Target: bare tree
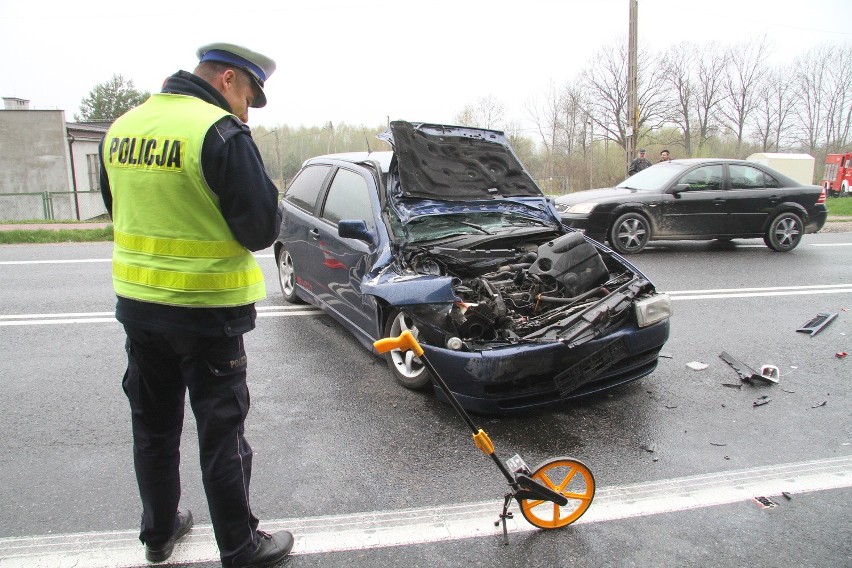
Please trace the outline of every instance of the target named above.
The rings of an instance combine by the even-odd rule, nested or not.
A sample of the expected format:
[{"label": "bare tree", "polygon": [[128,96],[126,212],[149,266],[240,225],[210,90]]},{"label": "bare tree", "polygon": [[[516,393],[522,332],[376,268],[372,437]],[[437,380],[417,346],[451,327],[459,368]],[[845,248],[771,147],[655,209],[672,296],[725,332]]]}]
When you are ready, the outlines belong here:
[{"label": "bare tree", "polygon": [[759,89],[764,75],[767,71],[764,61],[768,48],[765,39],[744,42],[730,47],[727,69],[722,84],[722,88],[724,95],[721,106],[721,112],[725,121],[725,125],[734,135],[736,139],[736,151],[737,157],[741,157],[742,145],[746,127],[757,103]]},{"label": "bare tree", "polygon": [[826,81],[822,84],[829,101],[826,118],[826,130],[825,147],[827,151],[838,151],[845,148],[850,140],[850,128],[852,121],[852,84],[850,80],[852,76],[852,43],[843,45],[836,45],[830,49],[828,54],[829,60],[826,70]]},{"label": "bare tree", "polygon": [[698,48],[693,44],[686,42],[672,46],[661,61],[661,77],[670,94],[672,102],[670,120],[679,126],[683,134],[683,146],[686,156],[692,156],[692,117],[695,116],[698,93],[697,80],[695,76],[693,61],[698,59]]},{"label": "bare tree", "polygon": [[711,43],[702,47],[701,54],[697,64],[697,87],[696,112],[698,129],[696,155],[701,156],[703,148],[717,125],[720,104],[723,97],[722,84],[727,63],[727,53],[718,43]]},{"label": "bare tree", "polygon": [[469,104],[465,106],[461,112],[455,118],[456,123],[462,125],[490,129],[498,129],[502,128],[505,114],[505,107],[497,98],[490,94],[481,98],[473,105]]},{"label": "bare tree", "polygon": [[[584,71],[581,77],[584,89],[592,102],[589,109],[594,117],[594,121],[607,138],[626,149],[629,124],[627,120],[627,87],[628,63],[627,42],[622,39],[598,51],[592,58],[594,63]],[[638,124],[639,130],[654,130],[661,127],[667,120],[669,108],[661,78],[659,68],[644,50],[639,53],[638,76],[638,101],[639,107]]]},{"label": "bare tree", "polygon": [[527,102],[527,110],[532,120],[535,124],[539,136],[546,152],[546,174],[551,178],[554,174],[554,157],[561,125],[560,121],[564,104],[563,97],[552,82],[549,88],[542,98],[534,98]]},{"label": "bare tree", "polygon": [[754,115],[755,136],[759,141],[762,151],[780,151],[782,144],[782,139],[790,130],[790,122],[798,100],[794,86],[789,80],[792,75],[792,69],[782,67],[771,69],[767,72],[758,91]]}]

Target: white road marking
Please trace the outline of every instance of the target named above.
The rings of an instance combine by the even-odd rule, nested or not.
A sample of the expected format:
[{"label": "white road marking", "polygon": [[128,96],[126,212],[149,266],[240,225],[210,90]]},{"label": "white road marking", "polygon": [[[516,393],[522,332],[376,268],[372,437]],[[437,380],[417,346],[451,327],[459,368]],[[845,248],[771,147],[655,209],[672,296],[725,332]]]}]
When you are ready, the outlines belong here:
[{"label": "white road marking", "polygon": [[[825,459],[714,473],[626,485],[598,488],[590,510],[574,524],[584,524],[661,514],[746,501],[759,497],[780,496],[782,492],[796,494],[852,487],[852,456]],[[266,531],[289,530],[295,535],[294,555],[304,555],[430,543],[488,536],[501,537],[502,528],[494,525],[502,506],[502,499],[482,502],[433,507],[268,521],[261,523]],[[118,531],[20,537],[0,539],[0,564],[5,568],[17,568],[45,566],[72,566],[79,568],[145,566],[143,549],[134,530]],[[175,548],[170,563],[194,563],[219,561],[211,525],[197,525]],[[515,503],[512,508],[515,517],[506,521],[510,534],[538,530],[524,520]],[[501,485],[495,475],[495,490]]]},{"label": "white road marking", "polygon": [[[65,313],[37,314],[0,315],[0,326],[17,326],[42,325],[100,323],[118,323],[112,312],[91,312],[87,313]],[[309,306],[257,306],[258,317],[278,317],[322,315],[321,309]]]},{"label": "white road marking", "polygon": [[[752,288],[690,290],[666,291],[673,301],[735,298],[847,293],[852,293],[852,284],[827,284],[821,285]],[[0,327],[9,326],[108,323],[116,322],[111,312],[89,312],[84,313],[19,314],[11,315],[0,315]],[[323,313],[319,308],[308,305],[284,305],[280,306],[257,306],[258,317],[276,317],[315,316]]]}]

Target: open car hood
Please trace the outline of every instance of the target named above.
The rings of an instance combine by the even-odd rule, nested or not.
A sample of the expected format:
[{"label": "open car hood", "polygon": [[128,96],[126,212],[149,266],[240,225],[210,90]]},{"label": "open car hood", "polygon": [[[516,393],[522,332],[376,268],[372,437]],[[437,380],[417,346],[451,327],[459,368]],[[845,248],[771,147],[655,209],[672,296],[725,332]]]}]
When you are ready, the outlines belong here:
[{"label": "open car hood", "polygon": [[541,191],[521,164],[502,132],[476,128],[393,121],[389,131],[380,136],[394,147],[399,175],[401,197],[454,201],[465,201],[517,197],[544,197]]}]

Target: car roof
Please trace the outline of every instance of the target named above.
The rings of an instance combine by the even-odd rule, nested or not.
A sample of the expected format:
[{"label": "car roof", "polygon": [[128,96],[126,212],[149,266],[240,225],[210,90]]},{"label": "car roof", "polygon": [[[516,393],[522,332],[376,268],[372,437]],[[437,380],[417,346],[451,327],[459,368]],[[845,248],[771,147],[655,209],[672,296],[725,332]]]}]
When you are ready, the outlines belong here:
[{"label": "car roof", "polygon": [[379,163],[382,173],[387,173],[390,165],[393,154],[393,151],[378,151],[374,152],[351,152],[330,154],[318,156],[308,159],[302,165],[303,167],[310,164],[317,163],[321,163],[335,160],[353,163],[359,163],[369,161]]}]

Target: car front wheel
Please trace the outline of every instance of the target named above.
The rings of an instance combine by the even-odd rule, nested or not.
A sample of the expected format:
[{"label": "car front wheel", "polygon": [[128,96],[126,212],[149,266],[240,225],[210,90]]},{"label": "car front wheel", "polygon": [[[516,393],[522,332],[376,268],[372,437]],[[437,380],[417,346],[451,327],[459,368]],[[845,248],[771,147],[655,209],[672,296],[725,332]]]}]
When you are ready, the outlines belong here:
[{"label": "car front wheel", "polygon": [[638,213],[631,212],[621,215],[610,228],[609,237],[609,241],[613,249],[622,254],[632,254],[637,253],[644,249],[650,239],[651,235],[650,224],[646,217]]},{"label": "car front wheel", "polygon": [[292,257],[287,250],[282,248],[279,253],[278,258],[278,272],[280,285],[285,301],[292,303],[305,303],[296,295],[296,274]]},{"label": "car front wheel", "polygon": [[781,252],[787,252],[795,248],[801,240],[804,231],[802,221],[800,217],[794,213],[788,212],[780,214],[773,219],[765,236],[764,241],[767,246],[774,251]]},{"label": "car front wheel", "polygon": [[[387,352],[384,356],[391,372],[397,382],[407,389],[419,391],[426,390],[431,384],[431,376],[420,359],[410,350],[404,352],[398,349]],[[403,312],[398,310],[393,310],[390,315],[385,325],[384,332],[384,337],[398,337],[404,330],[409,330],[415,338],[419,340],[419,332],[412,319]]]}]

